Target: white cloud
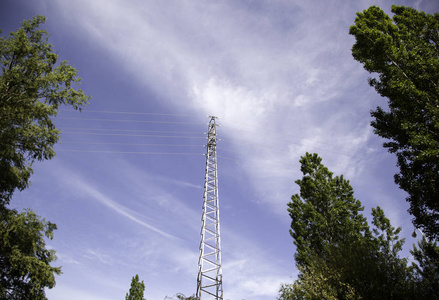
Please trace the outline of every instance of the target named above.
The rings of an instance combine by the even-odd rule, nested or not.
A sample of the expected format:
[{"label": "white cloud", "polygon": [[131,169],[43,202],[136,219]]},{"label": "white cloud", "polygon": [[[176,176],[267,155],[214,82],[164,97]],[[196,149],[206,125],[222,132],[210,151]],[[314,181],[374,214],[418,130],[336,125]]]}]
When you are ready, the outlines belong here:
[{"label": "white cloud", "polygon": [[91,185],[87,183],[83,180],[76,176],[73,176],[74,180],[72,182],[77,190],[83,193],[85,193],[85,197],[90,197],[90,199],[98,201],[104,205],[111,209],[117,213],[142,226],[169,239],[176,239],[178,238],[140,219],[136,212],[133,211],[114,201],[109,197],[105,195],[99,191]]},{"label": "white cloud", "polygon": [[114,259],[109,255],[93,249],[87,249],[84,254],[84,258],[87,258],[85,259],[96,261],[96,260],[103,264],[110,265],[114,265]]}]

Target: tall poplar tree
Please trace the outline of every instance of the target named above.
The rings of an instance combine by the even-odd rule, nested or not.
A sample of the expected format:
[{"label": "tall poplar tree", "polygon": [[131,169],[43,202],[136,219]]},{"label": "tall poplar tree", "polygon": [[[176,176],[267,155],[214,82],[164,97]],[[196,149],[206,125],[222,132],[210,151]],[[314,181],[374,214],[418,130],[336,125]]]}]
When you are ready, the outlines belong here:
[{"label": "tall poplar tree", "polygon": [[129,291],[126,295],[126,300],[145,300],[144,295],[145,285],[143,281],[141,283],[138,274],[134,275],[131,282],[131,286]]},{"label": "tall poplar tree", "polygon": [[310,265],[310,250],[317,255],[322,255],[330,245],[343,243],[358,240],[365,232],[368,228],[366,219],[361,213],[364,209],[361,205],[360,201],[354,198],[353,194],[353,190],[348,181],[342,176],[335,176],[321,163],[322,159],[315,153],[313,154],[307,153],[300,160],[303,179],[294,181],[300,186],[300,195],[296,194],[291,197],[291,201],[288,205],[288,210],[292,220],[290,233],[294,240],[297,250],[295,257],[296,262],[299,266]]},{"label": "tall poplar tree", "polygon": [[409,212],[414,216],[414,225],[422,229],[427,236],[438,239],[439,235],[439,12],[432,15],[405,6],[392,6],[393,18],[389,17],[383,10],[376,6],[372,6],[362,12],[358,12],[354,23],[348,32],[355,37],[355,43],[352,48],[352,55],[357,61],[361,62],[366,70],[375,75],[368,82],[379,94],[387,99],[388,108],[378,107],[370,113],[374,119],[371,124],[376,134],[388,140],[383,144],[388,151],[396,154],[400,171],[394,178],[397,184],[409,194],[406,199],[410,204]]},{"label": "tall poplar tree", "polygon": [[303,178],[296,181],[300,188],[300,193],[293,195],[288,206],[288,211],[292,220],[290,233],[296,246],[295,260],[301,274],[293,286],[282,286],[280,299],[412,299],[415,288],[413,268],[408,267],[407,260],[399,257],[404,241],[397,236],[402,228],[394,228],[379,207],[372,210],[373,226],[371,230],[365,218],[361,213],[364,209],[359,200],[355,199],[352,185],[342,176],[334,176],[322,163],[322,159],[316,154],[307,153],[300,159]]}]

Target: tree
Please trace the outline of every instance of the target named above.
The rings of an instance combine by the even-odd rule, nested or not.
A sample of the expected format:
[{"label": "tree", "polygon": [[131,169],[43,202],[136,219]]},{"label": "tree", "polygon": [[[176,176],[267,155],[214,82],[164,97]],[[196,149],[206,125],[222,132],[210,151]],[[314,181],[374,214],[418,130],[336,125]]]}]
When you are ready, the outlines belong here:
[{"label": "tree", "polygon": [[51,159],[55,154],[52,146],[59,140],[59,132],[55,127],[51,118],[57,115],[58,108],[62,105],[67,105],[80,110],[87,102],[89,98],[80,89],[76,90],[72,87],[80,83],[76,70],[65,61],[57,62],[57,57],[48,41],[48,33],[38,27],[46,21],[43,16],[36,16],[31,20],[22,22],[21,28],[6,37],[0,37],[0,273],[0,298],[5,299],[45,299],[44,287],[52,288],[55,284],[55,275],[61,274],[61,268],[49,265],[56,259],[55,251],[46,249],[45,238],[52,239],[56,225],[39,218],[31,210],[20,213],[7,207],[15,190],[23,190],[29,186],[29,179],[32,173],[32,164],[37,160]]},{"label": "tree", "polygon": [[388,99],[388,110],[378,107],[370,114],[375,118],[371,123],[376,134],[388,140],[383,146],[391,153],[395,153],[400,172],[394,178],[397,184],[409,194],[406,199],[410,204],[409,212],[414,216],[414,225],[423,229],[426,235],[432,238],[439,238],[439,14],[430,15],[405,6],[392,6],[393,18],[391,18],[377,6],[372,6],[362,12],[358,12],[354,23],[348,32],[355,37],[356,41],[352,48],[353,58],[362,63],[367,72],[379,74],[376,78],[369,78],[369,84],[382,96]]},{"label": "tree", "polygon": [[143,281],[141,283],[139,277],[137,274],[132,278],[132,279],[130,288],[129,293],[126,294],[126,300],[145,300],[144,295],[145,285]]},{"label": "tree", "polygon": [[296,289],[296,283],[294,284],[281,284],[279,291],[279,296],[276,298],[279,300],[294,300],[305,299],[305,294],[301,289],[299,290]]},{"label": "tree", "polygon": [[[295,182],[300,186],[300,194],[293,195],[288,206],[288,211],[292,220],[290,233],[296,246],[295,260],[300,273],[294,285],[281,289],[282,299],[413,299],[415,284],[413,268],[407,267],[407,260],[399,257],[404,241],[397,236],[402,228],[394,228],[379,207],[372,210],[374,230],[371,230],[365,218],[360,212],[364,210],[360,201],[354,198],[351,184],[342,176],[334,176],[321,162],[321,158],[316,154],[307,154],[300,159],[303,178]],[[293,293],[290,297],[287,292]]]},{"label": "tree", "polygon": [[8,204],[15,189],[22,190],[29,186],[29,179],[32,173],[33,161],[51,159],[55,154],[52,146],[59,140],[59,132],[55,127],[52,120],[61,105],[67,105],[79,110],[86,104],[90,97],[84,95],[83,91],[73,87],[81,82],[77,74],[77,70],[64,61],[57,64],[57,55],[53,52],[52,45],[48,43],[48,33],[43,29],[38,29],[45,21],[44,16],[37,16],[30,20],[22,22],[21,28],[6,37],[0,37],[0,201],[0,206]]},{"label": "tree", "polygon": [[45,238],[52,239],[56,225],[41,219],[33,212],[29,210],[20,214],[15,210],[0,210],[0,299],[46,299],[44,290],[45,286],[51,288],[55,286],[55,275],[61,274],[61,268],[51,266],[50,263],[56,260],[55,251],[46,249]]},{"label": "tree", "polygon": [[375,261],[371,262],[376,269],[374,272],[374,279],[384,288],[377,288],[380,294],[384,295],[387,292],[389,292],[389,296],[395,299],[414,299],[416,294],[417,286],[415,280],[414,268],[408,266],[408,262],[407,258],[399,258],[399,252],[401,251],[405,241],[404,239],[399,239],[398,235],[402,229],[401,227],[395,229],[391,224],[389,219],[385,217],[384,211],[379,207],[372,209],[373,223],[375,227],[373,230],[374,235],[371,240],[373,246],[372,251],[372,257],[375,257]]},{"label": "tree", "polygon": [[417,274],[419,287],[419,298],[426,299],[439,299],[439,247],[435,241],[427,240],[424,236],[421,241],[418,242],[418,247],[414,246],[413,250],[410,251],[414,258],[417,262],[417,264],[413,264]]},{"label": "tree", "polygon": [[368,229],[366,218],[359,213],[364,209],[361,205],[360,201],[354,198],[353,194],[353,190],[348,181],[342,176],[337,176],[333,178],[333,174],[321,163],[322,159],[316,154],[307,154],[301,158],[301,170],[304,175],[302,180],[294,181],[300,186],[300,195],[296,194],[292,196],[291,201],[288,205],[288,211],[292,220],[290,233],[294,240],[297,250],[295,257],[298,266],[309,266],[311,257],[309,255],[312,250],[317,255],[322,255],[328,246],[356,240]]}]

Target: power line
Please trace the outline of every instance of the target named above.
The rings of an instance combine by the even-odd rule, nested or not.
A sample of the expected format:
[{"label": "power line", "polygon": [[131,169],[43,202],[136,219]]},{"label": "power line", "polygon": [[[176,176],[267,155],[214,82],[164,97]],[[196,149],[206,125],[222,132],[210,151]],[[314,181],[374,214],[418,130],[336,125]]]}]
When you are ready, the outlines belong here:
[{"label": "power line", "polygon": [[57,117],[57,119],[70,120],[75,120],[94,121],[114,122],[119,122],[146,123],[166,124],[177,124],[196,125],[205,125],[205,123],[184,122],[177,122],[161,121],[141,120],[124,120],[104,119],[84,118],[79,118],[61,117]]},{"label": "power line", "polygon": [[98,133],[70,132],[64,132],[61,134],[68,134],[87,135],[92,135],[111,136],[128,136],[147,137],[166,138],[200,138],[204,139],[207,137],[202,137],[196,136],[198,137],[192,136],[172,136],[156,135],[152,135],[132,134],[121,134],[113,133],[115,134],[109,133]]},{"label": "power line", "polygon": [[[253,127],[256,131],[242,129],[242,126],[227,125],[223,125],[224,127],[243,132],[249,133],[266,139],[284,141],[288,137],[296,138],[298,137],[302,140],[314,142],[321,145],[328,145],[339,150],[344,150],[347,152],[353,153],[352,149],[342,148],[333,144],[297,136],[293,134],[284,134],[281,136],[275,132],[268,132],[265,128],[237,122],[229,121],[236,124]],[[350,168],[354,167],[353,172],[363,174],[368,174],[373,175],[372,170],[367,165],[367,160],[362,157],[354,156],[313,145],[308,148],[315,149],[321,149],[351,158],[358,161],[352,165],[352,160],[348,161],[340,161],[337,159],[324,159],[325,165],[330,165],[346,172],[350,172]],[[137,151],[88,150],[72,149],[60,149],[56,152],[87,153],[115,154],[151,155],[194,156],[200,156],[205,154],[200,153]],[[266,159],[250,159],[248,156],[239,158],[234,158],[218,155],[217,158],[244,164],[253,164],[257,163],[268,164],[277,164],[283,168],[287,168],[297,166],[298,161],[289,161],[285,162],[285,159],[276,158]],[[84,118],[72,118],[58,117],[58,119],[75,120],[112,122],[160,124],[206,125],[206,123],[179,122],[163,121],[141,120],[123,120]],[[196,134],[200,132],[188,131],[163,131],[123,129],[95,128],[64,128],[68,130],[101,131],[106,132],[130,132],[137,133],[147,132],[185,134]],[[255,153],[254,146],[257,146],[272,152],[285,155],[285,152],[281,152],[279,147],[275,148],[269,143],[265,142],[264,144],[252,142],[247,142],[239,141],[241,152],[222,148],[217,149],[239,154],[243,154],[246,150],[241,145],[248,145],[252,148],[251,153],[257,155],[262,153]],[[148,144],[110,143],[75,142],[69,142],[73,144],[107,145],[136,146],[199,147],[196,145]],[[152,113],[111,112],[111,111],[88,111],[94,112],[114,114],[137,115],[178,116],[190,116],[188,115],[160,114]],[[204,137],[196,137],[156,135],[135,135],[124,135],[127,136],[172,138],[206,138]],[[84,133],[62,132],[68,134],[79,134],[90,135],[93,133]],[[219,139],[230,143],[238,143],[236,141],[225,139]],[[120,134],[109,134],[117,136]],[[103,123],[99,125],[105,126]]]},{"label": "power line", "polygon": [[95,142],[62,142],[62,144],[71,144],[98,145],[120,145],[139,146],[155,146],[174,147],[203,147],[203,145],[193,145],[173,144],[153,144],[125,143],[115,143]]},{"label": "power line", "polygon": [[201,132],[191,131],[166,131],[146,130],[142,130],[122,129],[118,129],[98,128],[86,128],[64,127],[63,130],[77,130],[96,131],[107,131],[126,132],[151,132],[170,133],[177,133],[194,134],[198,134]]},{"label": "power line", "polygon": [[181,153],[171,152],[167,153],[163,152],[147,152],[127,151],[112,151],[92,150],[83,150],[63,149],[59,149],[55,151],[58,152],[76,152],[95,153],[99,153],[120,154],[138,154],[159,155],[196,155],[201,156],[204,154],[200,153]]},{"label": "power line", "polygon": [[[229,125],[222,125],[222,126],[231,128],[231,129],[240,131],[271,139],[285,141],[285,137],[297,138],[308,141],[315,142],[319,144],[325,145],[334,146],[347,152],[350,152],[354,150],[346,148],[345,148],[329,143],[318,141],[318,140],[301,137],[297,135],[291,134],[283,134],[282,137],[277,137],[280,136],[276,133],[272,132],[268,132],[265,128],[256,126],[254,125],[242,123],[232,121],[228,121],[236,124],[243,125],[253,127],[258,130],[257,132],[245,130]],[[340,154],[349,156],[350,155],[339,153]],[[323,149],[321,148],[315,147],[318,149]],[[261,133],[263,132],[267,133],[265,134]]]},{"label": "power line", "polygon": [[[198,136],[164,135],[124,134],[129,132],[138,133],[146,132],[157,133],[172,133],[183,134],[198,133],[193,131],[175,131],[153,130],[112,129],[104,128],[66,128],[66,130],[77,130],[92,131],[90,132],[74,132],[64,131],[63,134],[90,135],[138,137],[157,138],[168,138],[195,139],[206,138]],[[74,120],[116,122],[125,122],[159,124],[181,124],[200,125],[205,123],[180,122],[141,120],[122,120],[106,119],[84,118],[67,118],[61,117],[61,119]],[[266,131],[265,129],[257,126],[235,122],[231,122],[237,124],[254,127],[258,129],[258,132],[240,129],[235,126],[225,125],[227,127],[259,136],[270,139],[285,141],[285,137],[279,138],[277,133],[269,135],[260,133]],[[286,153],[278,150],[279,148],[274,149],[268,142],[264,144],[251,142],[242,142],[241,140],[240,145],[246,144],[252,146],[256,145],[273,153],[283,155]],[[92,111],[94,112],[119,114],[148,115],[159,115],[180,116],[178,115],[170,114],[146,113],[99,111]],[[170,145],[168,144],[144,144],[112,143],[101,143],[101,145],[116,145],[137,146]],[[357,158],[354,156],[325,148],[324,150],[349,157]],[[243,159],[231,159],[233,158],[218,156],[228,160],[240,161],[243,162]],[[238,154],[242,152],[221,148],[220,149]],[[334,145],[317,141],[310,139],[304,139],[323,144],[334,146]],[[224,139],[220,140],[232,143],[237,143],[232,140]],[[126,153],[128,152],[116,151],[106,152],[109,153]],[[89,143],[85,142],[81,144],[99,145],[97,143]],[[85,152],[93,152],[90,150],[76,150],[76,152],[84,151]],[[315,146],[311,146],[311,148],[324,149]],[[135,152],[138,153],[143,153],[147,154],[153,152]],[[174,147],[178,147],[189,146],[187,145],[183,145],[179,146],[171,146]],[[104,133],[106,132],[122,132],[120,133]]]},{"label": "power line", "polygon": [[[163,121],[141,120],[123,120],[105,119],[83,118],[74,118],[60,117],[60,119],[93,121],[116,122],[123,122],[127,123],[131,122],[136,123],[176,124],[199,125],[206,124],[204,123],[182,122]],[[285,137],[280,138],[275,134],[263,134],[260,132],[267,131],[263,128],[248,124],[231,121],[229,122],[241,125],[250,126],[259,130],[258,132],[250,131],[234,127],[236,126],[225,125],[226,127],[230,127],[234,130],[238,130],[244,132],[271,139],[284,141]],[[83,129],[81,130],[94,131],[136,132],[146,132],[179,133],[194,133],[196,132],[168,131],[138,130],[133,130],[111,129],[103,128],[105,129]],[[91,112],[119,114],[148,115],[179,116],[191,116],[189,115],[166,114],[158,113],[127,112],[107,111],[100,111],[96,110]],[[128,135],[116,134],[98,134],[101,135],[128,136],[155,137],[168,138],[177,138],[174,136],[163,136],[141,135]],[[274,153],[281,153],[275,150],[271,147],[267,146],[267,144],[258,144],[259,147],[262,147]],[[354,158],[354,156],[337,151],[329,150],[326,148],[323,150]],[[311,139],[301,138],[303,140],[308,140],[320,144],[324,144],[332,146],[336,146],[335,145],[314,140]],[[79,134],[90,135],[94,133],[91,133],[62,132],[66,134]],[[324,148],[313,146],[311,148],[322,149]],[[234,143],[232,140],[225,140],[223,141]],[[190,138],[205,138],[203,137],[187,137]],[[347,151],[352,152],[352,150],[345,149]],[[241,145],[246,142],[240,142]],[[247,144],[253,145],[253,143],[249,143]],[[72,128],[68,130],[74,130]]]},{"label": "power line", "polygon": [[[114,114],[119,114],[138,115],[147,115],[166,116],[185,117],[200,117],[197,115],[193,115],[175,114],[155,113],[136,112],[116,111],[97,110],[93,110],[85,109],[80,112],[82,113],[95,113]],[[62,112],[77,112],[74,110],[59,110]]]},{"label": "power line", "polygon": [[[239,144],[255,145],[266,149],[274,153],[283,154],[269,146],[267,145],[270,145],[266,143],[264,144],[259,143],[247,142],[240,141]],[[309,146],[315,149],[318,149],[342,155],[353,158],[355,158],[356,157],[345,153],[344,153],[337,151],[331,150],[327,148],[325,148],[314,146]],[[219,139],[227,143],[232,143],[232,144],[236,143],[235,141],[228,139]],[[280,140],[284,141],[286,139],[283,139],[272,137],[260,135],[260,136],[278,140]],[[334,145],[329,144],[329,145],[334,146]]]},{"label": "power line", "polygon": [[[121,134],[113,133],[102,133],[97,131],[113,131],[112,129],[91,129],[89,128],[85,130],[94,131],[98,132],[63,132],[63,134],[89,135],[112,136],[140,137],[163,138],[172,138],[191,139],[195,138],[199,139],[203,139],[206,137],[194,136],[181,136],[159,135],[128,134],[122,133]],[[263,148],[272,153],[276,153],[282,155],[286,154],[285,153],[264,144],[259,143],[257,144],[249,142],[242,142],[239,144],[256,145],[259,147]],[[185,133],[179,131],[152,131],[144,130],[146,131],[127,130],[115,129],[114,131],[125,132],[159,132],[180,133]],[[149,145],[160,145],[158,144],[138,144],[116,143],[101,143],[101,145],[109,144],[118,145],[130,145],[134,146]],[[222,150],[235,153],[240,155],[240,152],[228,149],[222,148],[217,148]],[[345,155],[352,158],[356,158],[353,156],[325,149],[327,151],[334,152],[341,155]],[[226,139],[220,139],[223,141],[231,143],[235,143],[234,141]],[[84,142],[81,144],[93,144],[97,145],[97,143],[90,143]],[[225,157],[221,157],[229,160],[233,160],[233,159]],[[187,146],[186,144],[181,146]],[[313,146],[317,149],[318,147]],[[269,137],[275,139],[277,138]],[[237,161],[242,161],[238,160],[234,159]],[[185,132],[186,133],[190,132]]]},{"label": "power line", "polygon": [[[203,125],[206,123],[182,122],[163,121],[141,120],[123,120],[105,119],[83,118],[78,118],[58,117],[59,119],[74,120],[99,121],[109,122],[142,123],[171,124]],[[233,128],[233,130],[237,130],[266,138],[285,141],[285,135],[281,138],[276,136],[278,135],[266,131],[266,129],[258,126],[229,120],[225,119],[226,122],[252,127],[258,130],[258,132],[244,130],[235,126],[227,125],[228,124],[222,126]],[[83,112],[95,113],[112,114],[137,115],[164,116],[187,117],[199,117],[196,115],[192,115],[160,113],[136,112],[119,111],[97,110],[84,110]],[[343,149],[347,152],[352,152],[352,149],[342,148],[333,144],[323,142],[307,138],[299,137],[300,139],[311,141],[319,144],[326,145],[335,146],[339,149]],[[348,154],[329,150],[325,148],[324,151],[330,151],[342,155],[353,157],[353,156]],[[117,131],[123,131],[118,129],[88,129],[90,130]],[[288,136],[294,137],[298,137],[297,135],[288,134]],[[63,110],[61,111],[73,112],[77,112],[72,110]],[[158,131],[143,131],[146,132],[160,132]],[[268,148],[268,147],[264,145],[259,145],[263,147]],[[315,146],[312,146],[314,148],[323,149]],[[268,134],[263,134],[262,132],[266,132]]]},{"label": "power line", "polygon": [[[276,154],[283,155],[285,155],[285,153],[277,150],[272,147],[265,145],[267,144],[256,143],[244,142],[240,142],[240,144],[244,144],[248,145],[257,146],[265,149],[266,150]],[[222,148],[217,148],[219,149],[240,154],[240,152],[233,150]],[[236,142],[226,139],[222,139],[220,140],[231,144],[235,144]]]},{"label": "power line", "polygon": [[[300,161],[291,161],[285,162],[285,159],[271,159],[262,159],[254,160],[256,159],[238,158],[232,158],[225,156],[219,155],[216,157],[230,161],[239,162],[239,163],[253,165],[263,163],[269,161],[273,163],[281,163],[283,167],[290,165],[293,166],[300,163],[298,162]],[[337,168],[344,169],[349,168],[350,165],[349,162],[345,163],[337,163],[335,160],[331,159],[324,159],[323,163],[326,166],[330,165],[332,169],[333,168]],[[357,169],[362,169],[361,174],[367,174],[371,175],[375,174],[373,173],[366,168],[366,172],[363,167],[357,165],[355,165],[360,167]],[[335,172],[333,172],[336,176]],[[343,174],[339,174],[337,175],[341,175]]]}]

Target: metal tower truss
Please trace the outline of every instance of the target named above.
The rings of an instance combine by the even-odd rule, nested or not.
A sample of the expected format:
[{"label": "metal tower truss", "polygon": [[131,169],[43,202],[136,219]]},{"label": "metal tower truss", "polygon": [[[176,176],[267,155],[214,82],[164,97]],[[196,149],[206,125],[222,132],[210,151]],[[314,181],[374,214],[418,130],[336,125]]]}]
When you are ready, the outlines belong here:
[{"label": "metal tower truss", "polygon": [[223,299],[222,276],[221,253],[218,193],[217,159],[216,150],[216,117],[211,116],[208,127],[207,140],[206,168],[205,175],[202,222],[201,233],[200,252],[197,283],[197,299]]}]

